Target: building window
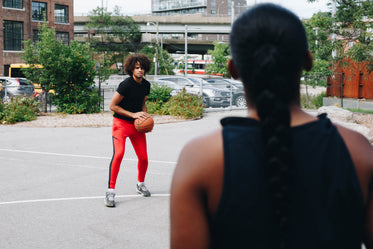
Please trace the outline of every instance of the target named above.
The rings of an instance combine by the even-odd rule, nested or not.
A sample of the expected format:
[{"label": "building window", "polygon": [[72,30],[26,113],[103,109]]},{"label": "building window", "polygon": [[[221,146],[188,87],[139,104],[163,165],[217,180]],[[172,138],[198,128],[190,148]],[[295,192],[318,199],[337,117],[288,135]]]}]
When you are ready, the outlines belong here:
[{"label": "building window", "polygon": [[15,8],[22,9],[23,7],[23,0],[3,0],[3,7]]},{"label": "building window", "polygon": [[34,46],[36,42],[40,41],[39,32],[39,30],[35,30],[37,29],[33,30],[32,41],[33,39],[33,41]]},{"label": "building window", "polygon": [[56,4],[55,7],[55,22],[58,23],[69,23],[68,6]]},{"label": "building window", "polygon": [[35,21],[41,21],[48,20],[47,15],[47,3],[39,2],[32,2],[32,20]]},{"label": "building window", "polygon": [[67,32],[56,32],[56,39],[60,41],[65,45],[69,45],[69,33]]},{"label": "building window", "polygon": [[23,22],[10,21],[4,20],[3,23],[3,28],[4,46],[4,50],[20,51],[22,50],[23,32]]}]

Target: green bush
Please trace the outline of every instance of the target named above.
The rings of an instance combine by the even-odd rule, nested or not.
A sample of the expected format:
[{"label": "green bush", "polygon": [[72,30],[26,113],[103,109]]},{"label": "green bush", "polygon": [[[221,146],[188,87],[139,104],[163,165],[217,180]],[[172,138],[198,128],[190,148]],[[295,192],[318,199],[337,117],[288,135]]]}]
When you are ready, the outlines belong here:
[{"label": "green bush", "polygon": [[57,111],[60,112],[70,114],[80,114],[84,113],[88,114],[93,113],[97,113],[101,111],[100,105],[102,98],[98,96],[98,92],[93,89],[88,89],[80,91],[77,88],[75,91],[72,89],[68,89],[62,94],[57,95],[52,97],[53,104],[57,106]]},{"label": "green bush", "polygon": [[163,103],[159,101],[149,102],[147,104],[148,111],[150,114],[169,115],[190,119],[195,118],[200,118],[203,113],[202,101],[202,97],[186,93],[185,88],[183,91],[172,97],[167,102]]},{"label": "green bush", "polygon": [[326,97],[326,93],[324,92],[320,94],[315,96],[309,96],[307,102],[307,99],[305,95],[301,95],[301,107],[307,109],[317,109],[323,106],[323,98]]},{"label": "green bush", "polygon": [[161,114],[161,110],[163,103],[161,102],[153,102],[147,101],[146,104],[147,108],[147,112],[150,114]]},{"label": "green bush", "polygon": [[5,124],[13,124],[17,122],[27,121],[31,121],[36,119],[39,111],[39,103],[32,98],[22,97],[11,98],[10,103],[0,103],[0,123]]},{"label": "green bush", "polygon": [[167,86],[160,86],[157,84],[152,84],[149,95],[147,96],[147,100],[151,102],[159,102],[164,103],[168,101],[171,97],[172,88]]}]

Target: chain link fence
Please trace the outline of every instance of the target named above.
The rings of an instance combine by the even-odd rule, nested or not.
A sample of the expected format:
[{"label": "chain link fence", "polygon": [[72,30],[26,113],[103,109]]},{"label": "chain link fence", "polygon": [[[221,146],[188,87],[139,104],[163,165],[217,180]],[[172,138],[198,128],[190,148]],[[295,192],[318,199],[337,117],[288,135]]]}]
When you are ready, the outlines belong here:
[{"label": "chain link fence", "polygon": [[[244,95],[243,88],[235,89],[237,88],[231,84],[233,83],[226,82],[224,86],[219,87],[214,87],[206,81],[199,81],[194,85],[190,84],[182,85],[177,85],[174,81],[153,79],[151,76],[146,79],[151,83],[152,88],[157,85],[161,87],[166,86],[172,88],[171,96],[174,96],[185,88],[186,92],[192,94],[197,95],[201,95],[201,91],[203,94],[202,103],[205,107],[206,110],[238,109],[242,109],[246,108],[246,101]],[[119,86],[120,82],[112,83],[107,84],[105,83],[101,84],[100,89],[102,100],[101,106],[103,111],[110,111],[109,107],[111,99],[114,94]],[[174,79],[178,77],[170,77]]]},{"label": "chain link fence", "polygon": [[23,85],[17,86],[2,84],[0,82],[0,98],[1,98],[3,102],[9,102],[11,98],[17,97],[20,96],[31,97],[35,94],[34,89],[35,88],[31,85]]}]

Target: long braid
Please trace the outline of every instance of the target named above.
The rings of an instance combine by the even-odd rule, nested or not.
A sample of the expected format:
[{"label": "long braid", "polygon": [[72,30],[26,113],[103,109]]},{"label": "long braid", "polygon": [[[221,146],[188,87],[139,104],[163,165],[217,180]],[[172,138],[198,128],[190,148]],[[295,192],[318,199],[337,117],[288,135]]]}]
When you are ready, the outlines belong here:
[{"label": "long braid", "polygon": [[280,101],[269,91],[264,91],[258,98],[257,106],[258,112],[261,122],[261,129],[262,141],[264,149],[264,155],[262,164],[265,168],[268,175],[268,186],[272,207],[273,215],[278,226],[278,230],[281,234],[280,248],[283,249],[287,248],[288,217],[289,205],[290,173],[292,169],[291,150],[292,142],[290,128],[290,113],[288,107]]},{"label": "long braid", "polygon": [[261,123],[261,135],[264,151],[262,160],[262,165],[267,173],[267,183],[272,214],[280,236],[277,248],[282,249],[289,248],[288,232],[289,228],[289,208],[291,201],[290,194],[293,165],[292,150],[292,135],[290,125],[291,119],[289,107],[293,104],[299,104],[299,73],[308,48],[304,29],[300,21],[295,15],[283,8],[270,4],[261,4],[239,17],[233,25],[230,37],[232,59],[244,84],[247,100],[250,105],[256,108]]}]

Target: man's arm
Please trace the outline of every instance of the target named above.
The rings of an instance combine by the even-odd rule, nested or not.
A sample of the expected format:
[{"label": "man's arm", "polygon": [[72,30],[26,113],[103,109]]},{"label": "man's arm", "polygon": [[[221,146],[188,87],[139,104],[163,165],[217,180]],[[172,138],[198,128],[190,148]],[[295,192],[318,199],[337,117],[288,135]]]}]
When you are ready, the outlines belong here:
[{"label": "man's arm", "polygon": [[147,105],[146,107],[147,96],[145,96],[143,102],[142,111],[147,113]]}]

